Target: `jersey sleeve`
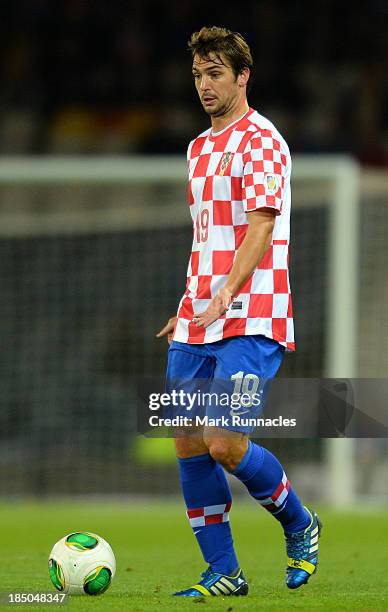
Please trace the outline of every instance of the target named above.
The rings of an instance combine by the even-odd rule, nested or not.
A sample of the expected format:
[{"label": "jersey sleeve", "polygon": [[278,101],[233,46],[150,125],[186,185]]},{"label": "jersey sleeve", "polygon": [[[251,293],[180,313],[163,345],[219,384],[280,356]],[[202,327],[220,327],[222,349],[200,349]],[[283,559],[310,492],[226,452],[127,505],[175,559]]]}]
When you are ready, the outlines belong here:
[{"label": "jersey sleeve", "polygon": [[287,166],[287,155],[281,151],[281,144],[268,129],[253,135],[246,147],[243,154],[243,171],[242,188],[243,204],[245,212],[262,209],[272,209],[278,216],[282,211],[282,207]]},{"label": "jersey sleeve", "polygon": [[191,157],[191,152],[194,141],[195,140],[191,140],[188,145],[187,150],[186,158],[188,163]]}]

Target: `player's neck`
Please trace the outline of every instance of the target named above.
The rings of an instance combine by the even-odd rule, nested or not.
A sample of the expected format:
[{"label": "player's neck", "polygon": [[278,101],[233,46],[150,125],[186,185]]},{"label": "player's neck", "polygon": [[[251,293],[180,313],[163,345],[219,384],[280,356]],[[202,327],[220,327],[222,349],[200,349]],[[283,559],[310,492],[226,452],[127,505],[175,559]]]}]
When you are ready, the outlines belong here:
[{"label": "player's neck", "polygon": [[212,130],[213,134],[221,131],[245,115],[249,111],[249,106],[246,98],[242,103],[225,114],[221,116],[217,117],[211,117]]}]

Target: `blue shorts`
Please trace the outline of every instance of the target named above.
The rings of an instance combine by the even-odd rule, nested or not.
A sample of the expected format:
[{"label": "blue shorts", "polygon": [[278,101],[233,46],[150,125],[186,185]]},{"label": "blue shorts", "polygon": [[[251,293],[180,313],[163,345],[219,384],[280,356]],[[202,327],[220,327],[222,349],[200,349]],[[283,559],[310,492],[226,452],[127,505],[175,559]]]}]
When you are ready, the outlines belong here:
[{"label": "blue shorts", "polygon": [[255,427],[254,421],[263,410],[270,379],[275,378],[284,356],[285,348],[275,341],[260,335],[250,335],[233,337],[207,344],[189,344],[173,341],[170,346],[168,353],[166,392],[170,394],[175,391],[175,403],[165,408],[164,413],[165,418],[178,417],[186,417],[191,420],[184,422],[180,421],[179,425],[206,425],[243,433],[250,433]]}]

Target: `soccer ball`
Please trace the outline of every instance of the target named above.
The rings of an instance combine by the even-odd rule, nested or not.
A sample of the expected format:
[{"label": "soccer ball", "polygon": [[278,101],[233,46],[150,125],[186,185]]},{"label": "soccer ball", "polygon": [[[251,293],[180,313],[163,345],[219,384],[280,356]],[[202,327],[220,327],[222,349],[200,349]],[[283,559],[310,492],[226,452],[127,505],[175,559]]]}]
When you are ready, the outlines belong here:
[{"label": "soccer ball", "polygon": [[55,588],[62,592],[70,594],[80,594],[97,595],[103,593],[110,585],[116,570],[116,563],[114,554],[108,542],[96,534],[88,532],[75,532],[64,537],[55,544],[49,556],[49,570],[50,578]]}]

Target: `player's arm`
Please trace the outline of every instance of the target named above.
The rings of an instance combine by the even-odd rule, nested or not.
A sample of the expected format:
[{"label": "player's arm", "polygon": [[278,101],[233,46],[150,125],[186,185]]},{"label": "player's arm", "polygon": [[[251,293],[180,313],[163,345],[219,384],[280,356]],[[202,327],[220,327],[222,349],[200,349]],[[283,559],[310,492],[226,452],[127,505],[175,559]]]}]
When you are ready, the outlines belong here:
[{"label": "player's arm", "polygon": [[271,243],[273,230],[275,221],[275,212],[271,210],[257,210],[247,213],[248,224],[248,228],[244,239],[237,252],[236,257],[224,289],[230,292],[232,296],[236,295],[258,265]]},{"label": "player's arm", "polygon": [[226,283],[224,287],[218,291],[217,295],[213,298],[205,312],[193,318],[198,327],[207,327],[215,321],[226,312],[235,296],[259,264],[261,260],[271,243],[273,229],[275,221],[275,211],[269,210],[255,210],[247,213],[248,224],[248,228],[243,241],[238,250],[231,270]]}]

